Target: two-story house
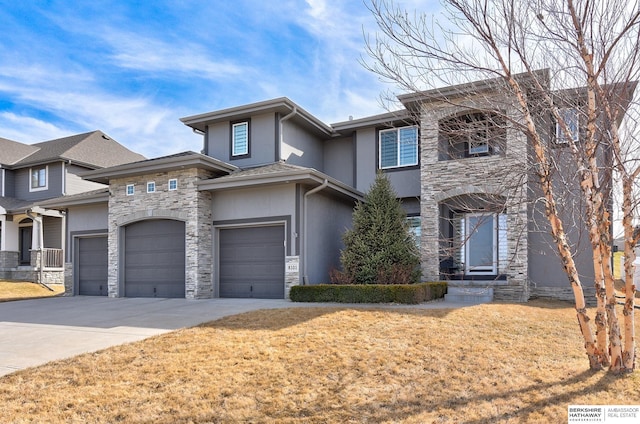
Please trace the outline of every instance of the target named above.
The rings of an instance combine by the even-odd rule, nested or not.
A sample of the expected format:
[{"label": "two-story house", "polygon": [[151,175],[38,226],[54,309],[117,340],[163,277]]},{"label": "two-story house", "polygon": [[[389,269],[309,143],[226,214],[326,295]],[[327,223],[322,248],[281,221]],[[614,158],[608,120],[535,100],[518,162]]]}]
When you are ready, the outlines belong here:
[{"label": "two-story house", "polygon": [[[402,202],[420,246],[423,280],[446,280],[464,290],[481,290],[500,300],[525,301],[532,296],[571,297],[571,292],[549,237],[531,169],[529,142],[516,125],[519,116],[514,105],[502,98],[491,82],[477,83],[400,96],[404,110],[327,125],[285,97],[182,118],[182,122],[204,138],[201,153],[185,152],[163,157],[95,169],[81,174],[86,181],[109,186],[107,190],[66,196],[42,202],[41,207],[64,212],[66,222],[68,291],[77,294],[202,298],[219,297],[284,298],[292,285],[328,283],[330,268],[339,266],[342,232],[351,225],[352,209],[372,184],[378,171],[386,173]],[[593,273],[588,238],[571,233],[580,272],[587,282]],[[573,223],[582,219],[583,211],[575,194],[563,202]],[[549,142],[562,151],[561,139],[549,130]],[[566,113],[576,118],[572,129],[579,134],[578,114],[567,108]]]},{"label": "two-story house", "polygon": [[42,279],[51,282],[64,282],[64,253],[66,242],[66,225],[67,217],[65,211],[43,207],[47,199],[62,198],[101,189],[105,191],[105,185],[82,179],[79,174],[88,170],[116,165],[120,163],[143,160],[143,156],[129,150],[100,131],[96,131],[29,145],[0,138],[0,277],[5,278],[36,280]]}]

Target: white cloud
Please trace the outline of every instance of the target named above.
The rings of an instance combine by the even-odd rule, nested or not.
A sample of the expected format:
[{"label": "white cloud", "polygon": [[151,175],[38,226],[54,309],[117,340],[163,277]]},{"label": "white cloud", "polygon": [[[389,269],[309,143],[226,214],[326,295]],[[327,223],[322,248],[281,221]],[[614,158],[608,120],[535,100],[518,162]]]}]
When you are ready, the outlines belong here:
[{"label": "white cloud", "polygon": [[7,138],[16,141],[29,144],[67,136],[73,132],[50,123],[28,116],[20,116],[10,112],[2,112],[0,115],[0,134],[3,138]]},{"label": "white cloud", "polygon": [[108,42],[114,52],[110,56],[116,66],[150,72],[163,72],[189,74],[189,75],[214,79],[225,77],[232,77],[237,76],[248,70],[230,60],[224,60],[214,61],[210,59],[211,53],[205,47],[195,43],[178,40],[171,42],[149,37],[145,37],[135,33],[119,32],[111,28],[102,33],[104,41]]}]

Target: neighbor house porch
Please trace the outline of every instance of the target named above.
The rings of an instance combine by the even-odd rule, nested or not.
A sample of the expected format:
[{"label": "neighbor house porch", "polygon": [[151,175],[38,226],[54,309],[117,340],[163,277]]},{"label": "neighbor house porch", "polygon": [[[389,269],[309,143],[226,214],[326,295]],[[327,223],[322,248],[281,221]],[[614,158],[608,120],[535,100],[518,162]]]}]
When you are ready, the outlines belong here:
[{"label": "neighbor house porch", "polygon": [[64,284],[64,259],[66,220],[65,212],[45,209],[37,206],[34,206],[19,210],[0,210],[0,278],[11,280],[19,280],[58,284]]}]

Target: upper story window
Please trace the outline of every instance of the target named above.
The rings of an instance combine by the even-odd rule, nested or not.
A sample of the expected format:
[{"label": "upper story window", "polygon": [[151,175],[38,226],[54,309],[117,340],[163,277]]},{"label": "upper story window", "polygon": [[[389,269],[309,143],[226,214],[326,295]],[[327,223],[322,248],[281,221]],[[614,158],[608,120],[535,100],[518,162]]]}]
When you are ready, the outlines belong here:
[{"label": "upper story window", "polygon": [[386,169],[398,167],[413,166],[418,164],[418,128],[414,126],[403,127],[383,130],[379,131],[379,169]]},{"label": "upper story window", "polygon": [[154,193],[156,191],[156,187],[155,182],[147,182],[147,193]]},{"label": "upper story window", "polygon": [[249,121],[242,121],[242,122],[231,123],[231,154],[232,158],[236,157],[247,156],[249,155],[250,131],[250,125]]},{"label": "upper story window", "polygon": [[[555,139],[557,144],[567,144],[571,140],[576,143],[579,138],[579,111],[575,108],[562,108],[558,110],[560,121],[556,122],[555,129]],[[568,138],[561,123],[563,121],[571,138]]]},{"label": "upper story window", "polygon": [[134,195],[135,193],[135,185],[133,184],[128,184],[126,187],[126,195],[129,196]]},{"label": "upper story window", "polygon": [[30,191],[34,191],[45,190],[48,188],[48,167],[43,165],[42,167],[32,168],[30,170]]},{"label": "upper story window", "polygon": [[173,191],[177,190],[178,184],[178,180],[176,179],[170,179],[168,182],[168,189],[169,191]]},{"label": "upper story window", "polygon": [[465,114],[439,121],[439,160],[447,160],[502,154],[506,149],[506,130],[505,119],[496,113],[477,112]]}]

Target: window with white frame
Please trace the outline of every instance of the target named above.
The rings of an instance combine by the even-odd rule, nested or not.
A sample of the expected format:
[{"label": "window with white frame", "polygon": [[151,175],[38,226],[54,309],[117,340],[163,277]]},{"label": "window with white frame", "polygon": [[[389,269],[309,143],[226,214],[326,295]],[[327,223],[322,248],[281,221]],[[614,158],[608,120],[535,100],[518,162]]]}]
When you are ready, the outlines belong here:
[{"label": "window with white frame", "polygon": [[30,191],[34,191],[43,190],[47,189],[48,185],[48,166],[41,166],[43,167],[31,168],[30,171]]},{"label": "window with white frame", "polygon": [[176,179],[170,179],[168,182],[168,189],[169,191],[173,191],[177,190],[178,184],[178,180]]},{"label": "window with white frame", "polygon": [[[577,108],[562,108],[557,111],[560,119],[556,123],[555,134],[556,144],[566,144],[571,140],[576,143],[579,138],[579,114]],[[570,136],[569,139],[562,124],[563,122]]]},{"label": "window with white frame", "polygon": [[418,164],[418,130],[417,126],[410,126],[406,127],[382,130],[379,133],[379,169],[385,169],[408,166],[413,166]]},{"label": "window with white frame", "polygon": [[240,122],[232,123],[231,134],[231,153],[232,157],[245,156],[249,155],[249,121]]},{"label": "window with white frame", "polygon": [[133,184],[127,184],[126,187],[126,195],[129,196],[130,196],[135,194],[135,185]]},{"label": "window with white frame", "polygon": [[156,187],[155,182],[147,182],[147,193],[154,193],[156,191]]}]

